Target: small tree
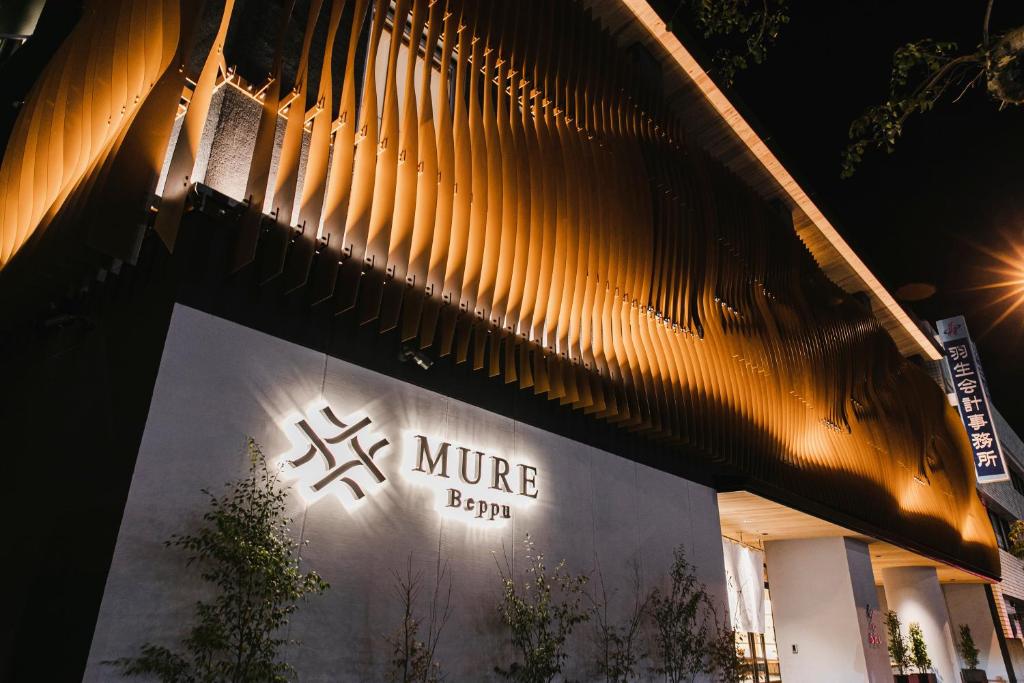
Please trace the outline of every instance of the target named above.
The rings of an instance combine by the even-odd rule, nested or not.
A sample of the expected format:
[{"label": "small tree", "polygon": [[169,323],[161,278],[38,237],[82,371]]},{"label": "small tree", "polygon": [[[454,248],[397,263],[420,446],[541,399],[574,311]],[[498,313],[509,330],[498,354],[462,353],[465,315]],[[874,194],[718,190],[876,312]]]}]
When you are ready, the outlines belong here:
[{"label": "small tree", "polygon": [[708,642],[709,662],[709,668],[714,677],[715,683],[739,683],[744,680],[747,670],[746,662],[736,649],[736,633],[726,619],[719,620],[717,611],[713,610],[715,628],[714,637]]},{"label": "small tree", "polygon": [[918,669],[919,673],[925,673],[931,668],[932,662],[928,656],[926,646],[919,623],[911,623],[908,628],[911,643],[912,659],[914,666]]},{"label": "small tree", "polygon": [[674,561],[669,575],[670,585],[667,594],[658,589],[653,590],[650,601],[654,628],[652,653],[655,663],[651,672],[661,675],[670,683],[680,683],[693,680],[699,673],[710,673],[712,669],[709,654],[709,636],[711,632],[709,600],[706,588],[696,577],[694,566],[687,561],[684,548],[680,546],[674,550]]},{"label": "small tree", "polygon": [[610,619],[608,612],[608,596],[602,573],[598,567],[597,573],[600,584],[600,597],[591,596],[595,621],[595,641],[597,648],[596,670],[606,683],[624,683],[635,679],[640,658],[638,647],[641,627],[647,616],[650,594],[644,594],[641,585],[639,566],[635,561],[632,565],[634,598],[632,608],[628,616],[620,622],[615,622]]},{"label": "small tree", "polygon": [[1024,521],[1020,520],[1014,520],[1011,525],[1009,534],[1010,546],[1009,552],[1020,559],[1024,559]]},{"label": "small tree", "polygon": [[886,623],[889,655],[892,663],[900,675],[904,675],[911,664],[910,653],[906,639],[902,632],[901,624],[897,614],[894,610],[888,610],[886,614]]},{"label": "small tree", "polygon": [[975,643],[969,625],[962,623],[959,627],[959,639],[957,647],[967,669],[976,669],[979,662],[978,656],[980,652]]},{"label": "small tree", "polygon": [[420,640],[420,632],[423,622],[415,613],[422,586],[422,571],[413,572],[411,554],[404,575],[394,572],[394,591],[403,608],[402,622],[392,635],[387,638],[392,647],[393,656],[388,674],[388,680],[397,683],[438,683],[445,679],[440,665],[435,656],[438,643],[451,613],[452,582],[447,563],[441,561],[439,540],[438,557],[426,628],[425,640]]},{"label": "small tree", "polygon": [[197,533],[172,536],[165,545],[188,552],[188,565],[200,567],[200,577],[214,588],[214,598],[196,603],[195,623],[177,651],[149,643],[143,645],[139,655],[105,663],[115,665],[124,676],[150,676],[166,683],[221,682],[276,682],[289,680],[295,672],[281,657],[284,645],[296,643],[277,636],[306,595],[323,593],[329,586],[313,571],[302,573],[299,568],[298,545],[290,536],[288,526],[291,520],[284,516],[287,493],[279,485],[276,471],[272,474],[258,445],[251,438],[246,442],[250,462],[248,476],[225,485],[227,492],[220,498],[205,490],[211,501]]},{"label": "small tree", "polygon": [[576,626],[589,620],[590,615],[582,605],[587,578],[583,575],[573,575],[566,571],[564,559],[549,573],[542,553],[538,553],[528,533],[523,542],[526,562],[526,576],[522,583],[515,582],[511,561],[506,553],[503,566],[498,562],[498,571],[502,589],[502,599],[497,608],[502,620],[510,627],[512,644],[520,661],[515,661],[506,669],[496,666],[495,671],[507,679],[521,683],[549,683],[560,673],[567,658],[566,642]]}]

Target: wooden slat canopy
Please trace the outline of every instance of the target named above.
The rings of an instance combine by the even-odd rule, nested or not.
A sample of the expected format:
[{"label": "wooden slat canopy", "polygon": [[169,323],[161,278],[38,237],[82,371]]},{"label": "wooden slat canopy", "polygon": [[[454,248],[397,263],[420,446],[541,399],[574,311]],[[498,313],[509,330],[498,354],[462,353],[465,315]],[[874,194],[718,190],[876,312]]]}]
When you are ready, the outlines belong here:
[{"label": "wooden slat canopy", "polygon": [[584,0],[610,29],[620,45],[642,44],[662,67],[666,102],[687,122],[687,131],[692,142],[704,149],[742,178],[761,196],[779,201],[791,211],[795,228],[821,268],[832,281],[848,293],[862,293],[867,296],[877,317],[905,356],[919,355],[930,360],[940,360],[941,352],[934,340],[911,319],[846,242],[824,214],[676,36],[668,30],[664,21],[646,0]]},{"label": "wooden slat canopy", "polygon": [[[259,125],[229,272],[255,272],[254,282],[282,282],[291,296],[373,326],[522,388],[655,441],[677,446],[680,458],[703,458],[743,477],[751,488],[841,517],[986,576],[999,574],[994,539],[976,492],[971,455],[956,416],[928,376],[904,358],[873,314],[827,278],[795,231],[790,212],[779,212],[743,179],[688,139],[688,126],[657,88],[645,87],[629,57],[589,8],[571,0],[350,0],[312,1],[286,24],[264,27],[277,51],[272,83],[257,96]],[[60,239],[73,248],[75,230],[90,224],[90,243],[124,254],[116,229],[144,220],[144,203],[96,204],[92,196],[109,197],[118,167],[156,169],[149,147],[131,141],[170,130],[179,99],[117,86],[117,95],[70,89],[70,60],[61,52],[27,104],[0,171],[4,272],[40,256],[25,246],[42,225],[72,214]],[[57,183],[35,163],[42,124],[35,115],[59,96],[77,108],[130,102],[140,112],[99,150],[54,140],[48,168],[60,169],[74,149],[76,174]],[[75,29],[65,51],[93,49],[104,66],[155,29],[117,2],[94,0],[97,20]],[[191,181],[193,148],[172,152],[170,183],[155,223],[168,248],[174,244],[181,184]],[[228,2],[184,116],[182,131],[197,130],[189,115],[209,108],[208,76],[232,17]],[[182,77],[164,52],[125,61],[155,84]],[[345,40],[340,87],[310,81],[313,65],[323,65],[337,40]],[[290,90],[277,86],[287,30],[300,31],[298,69]],[[268,187],[277,117],[284,128],[273,187]],[[94,37],[119,20],[117,36],[105,49]],[[314,33],[322,23],[330,39],[314,50]],[[150,173],[131,178],[134,187],[156,182]],[[227,35],[223,51],[245,50]]]}]

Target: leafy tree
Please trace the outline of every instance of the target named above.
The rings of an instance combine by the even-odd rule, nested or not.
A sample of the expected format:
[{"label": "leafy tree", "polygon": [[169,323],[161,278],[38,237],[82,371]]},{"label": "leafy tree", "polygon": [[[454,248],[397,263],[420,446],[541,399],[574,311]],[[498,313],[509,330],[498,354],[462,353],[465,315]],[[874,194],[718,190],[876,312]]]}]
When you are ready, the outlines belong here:
[{"label": "leafy tree", "polygon": [[693,680],[698,674],[713,672],[709,654],[713,626],[713,611],[705,585],[696,578],[695,568],[686,558],[684,546],[678,546],[674,552],[674,559],[669,575],[669,586],[667,593],[655,588],[650,599],[650,610],[654,626],[653,642],[650,650],[655,663],[651,670],[665,678],[668,683],[681,683]]},{"label": "leafy tree", "polygon": [[957,648],[965,664],[967,669],[976,669],[979,662],[979,650],[974,641],[969,625],[962,623],[959,627],[959,639],[957,644]]},{"label": "leafy tree", "polygon": [[526,578],[520,583],[515,582],[510,558],[505,555],[504,568],[499,562],[498,571],[502,589],[502,599],[497,608],[502,620],[510,627],[512,644],[517,653],[517,659],[506,669],[495,666],[495,671],[507,679],[521,683],[549,683],[561,672],[568,657],[566,642],[576,626],[589,620],[590,614],[582,605],[587,578],[583,575],[572,575],[565,568],[564,559],[549,573],[542,553],[537,551],[531,538],[528,534],[523,541],[526,563]]},{"label": "leafy tree", "polygon": [[888,648],[890,659],[900,675],[905,674],[911,663],[910,652],[906,639],[902,632],[901,624],[897,614],[894,610],[888,610],[886,614],[886,621]]},{"label": "leafy tree", "polygon": [[760,64],[766,59],[768,50],[777,42],[783,28],[789,21],[788,0],[680,0],[667,23],[668,30],[672,32],[677,20],[687,18],[693,23],[711,48],[713,62],[710,71],[727,87],[731,86],[739,72],[749,67],[751,63]]},{"label": "leafy tree", "polygon": [[918,669],[919,673],[924,673],[931,669],[932,663],[928,656],[926,646],[919,623],[911,623],[908,628],[911,643],[912,659],[914,666]]},{"label": "leafy tree", "polygon": [[1011,525],[1009,535],[1010,547],[1009,552],[1020,559],[1024,559],[1024,520],[1014,520]]},{"label": "leafy tree", "polygon": [[641,655],[638,650],[641,628],[647,617],[650,598],[650,594],[644,594],[641,587],[639,565],[634,562],[632,566],[634,599],[631,611],[624,620],[617,622],[611,620],[608,613],[608,595],[600,568],[597,572],[600,584],[601,598],[592,597],[597,653],[596,670],[606,683],[625,683],[635,679]]},{"label": "leafy tree", "polygon": [[1024,105],[1024,25],[994,35],[990,34],[990,22],[994,0],[989,0],[985,9],[980,44],[972,50],[963,50],[957,43],[927,38],[905,44],[894,52],[888,98],[881,104],[870,107],[851,123],[849,131],[850,142],[843,155],[841,176],[848,177],[853,175],[868,148],[884,149],[891,154],[909,118],[915,114],[930,112],[942,98],[949,95],[956,101],[981,81],[992,100],[1002,109],[1009,105]]},{"label": "leafy tree", "polygon": [[436,658],[436,649],[451,613],[452,582],[447,562],[442,563],[439,546],[433,591],[430,597],[429,614],[425,621],[426,625],[425,640],[420,640],[420,630],[424,623],[415,613],[422,586],[422,571],[413,572],[411,555],[404,575],[394,572],[394,591],[403,608],[402,623],[388,639],[392,647],[393,654],[387,680],[397,683],[438,683],[445,679],[440,663]]},{"label": "leafy tree", "polygon": [[284,516],[287,493],[278,484],[277,472],[271,472],[258,445],[250,438],[246,444],[250,463],[248,477],[225,484],[226,491],[220,498],[205,490],[210,499],[200,527],[194,534],[174,535],[165,544],[189,553],[188,564],[199,568],[201,578],[213,587],[214,598],[196,603],[195,622],[178,651],[150,643],[143,645],[138,655],[108,662],[126,676],[150,676],[166,683],[276,682],[289,680],[295,672],[282,658],[284,646],[296,642],[278,637],[289,618],[308,594],[320,594],[329,587],[314,571],[303,573],[299,570],[298,544],[290,538],[288,526],[291,520]]}]

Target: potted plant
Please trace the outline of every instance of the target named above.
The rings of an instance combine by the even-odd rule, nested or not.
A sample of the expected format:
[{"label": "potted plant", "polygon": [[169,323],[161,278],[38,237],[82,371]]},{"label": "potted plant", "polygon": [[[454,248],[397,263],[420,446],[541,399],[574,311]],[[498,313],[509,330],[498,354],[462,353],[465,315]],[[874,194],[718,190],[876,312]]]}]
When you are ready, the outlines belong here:
[{"label": "potted plant", "polygon": [[957,648],[964,664],[966,668],[962,670],[962,675],[963,683],[986,683],[988,679],[985,671],[977,668],[979,651],[974,642],[970,628],[966,623],[959,626],[959,638],[957,644]]},{"label": "potted plant", "polygon": [[892,666],[897,672],[894,676],[895,683],[909,683],[910,678],[907,674],[907,670],[911,664],[910,653],[906,639],[902,633],[901,626],[897,613],[892,610],[888,610],[885,618],[887,631],[888,649]]},{"label": "potted plant", "polygon": [[926,646],[919,623],[911,623],[908,628],[911,646],[911,658],[914,665],[918,670],[918,674],[912,674],[909,679],[910,683],[937,683],[936,675],[930,672],[932,663],[928,655]]}]

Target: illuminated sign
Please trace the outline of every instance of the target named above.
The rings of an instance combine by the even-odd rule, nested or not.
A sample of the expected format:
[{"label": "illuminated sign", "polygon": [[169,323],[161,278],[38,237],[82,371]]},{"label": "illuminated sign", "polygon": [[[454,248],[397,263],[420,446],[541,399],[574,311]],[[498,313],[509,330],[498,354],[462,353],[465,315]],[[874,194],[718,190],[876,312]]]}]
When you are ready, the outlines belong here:
[{"label": "illuminated sign", "polygon": [[[355,414],[339,420],[326,402],[310,406],[304,415],[296,414],[285,418],[282,427],[292,444],[291,449],[279,457],[286,478],[297,479],[299,492],[309,503],[331,492],[347,507],[353,507],[364,500],[368,492],[374,492],[388,480],[375,461],[379,453],[390,442],[371,431],[372,420],[366,415]],[[364,447],[359,439],[361,433],[370,447]]]},{"label": "illuminated sign", "polygon": [[959,316],[938,321],[939,336],[946,353],[946,363],[952,382],[957,405],[972,448],[978,483],[988,483],[1008,480],[1009,476],[997,436],[983,375],[974,346],[970,339],[964,317]]},{"label": "illuminated sign", "polygon": [[[511,518],[514,510],[535,500],[539,495],[537,467],[514,461],[495,453],[430,437],[418,432],[407,432],[402,440],[405,456],[399,470],[408,482],[433,489],[437,509],[441,514],[474,524],[499,525]],[[389,481],[379,460],[388,453],[391,442],[373,430],[372,418],[363,413],[354,413],[339,420],[328,403],[321,401],[308,406],[305,413],[295,413],[282,420],[281,427],[291,442],[291,448],[277,459],[285,477],[297,481],[297,490],[308,503],[331,493],[351,510]]]},{"label": "illuminated sign", "polygon": [[523,463],[514,463],[503,457],[468,447],[430,438],[422,434],[414,434],[409,441],[406,467],[402,470],[410,480],[434,489],[438,509],[443,514],[477,522],[502,522],[511,518],[513,509],[538,497],[537,468]]}]

